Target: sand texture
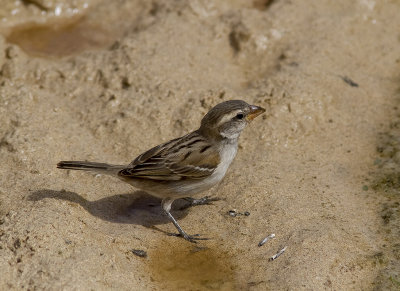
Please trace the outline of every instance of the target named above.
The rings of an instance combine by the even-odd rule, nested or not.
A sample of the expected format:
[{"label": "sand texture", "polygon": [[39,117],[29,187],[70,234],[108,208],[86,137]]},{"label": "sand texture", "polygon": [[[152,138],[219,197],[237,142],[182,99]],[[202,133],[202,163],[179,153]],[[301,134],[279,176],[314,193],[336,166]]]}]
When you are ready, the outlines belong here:
[{"label": "sand texture", "polygon": [[[400,290],[400,2],[395,0],[318,1],[282,0],[161,1],[117,0],[68,1],[64,0],[2,1],[0,12],[0,290]],[[176,230],[162,213],[158,200],[112,177],[84,172],[57,170],[56,165],[59,160],[82,160],[126,164],[146,149],[198,128],[201,118],[213,106],[228,99],[240,99],[267,108],[266,113],[254,121],[241,135],[238,154],[221,184],[201,195],[221,198],[213,204],[182,209],[186,201],[177,201],[173,213],[188,233],[200,233],[212,239],[195,244],[165,234]],[[272,233],[277,236],[259,248],[259,240]],[[273,262],[268,259],[286,245],[286,252]],[[250,215],[229,215],[230,209],[242,214],[248,211]]]}]

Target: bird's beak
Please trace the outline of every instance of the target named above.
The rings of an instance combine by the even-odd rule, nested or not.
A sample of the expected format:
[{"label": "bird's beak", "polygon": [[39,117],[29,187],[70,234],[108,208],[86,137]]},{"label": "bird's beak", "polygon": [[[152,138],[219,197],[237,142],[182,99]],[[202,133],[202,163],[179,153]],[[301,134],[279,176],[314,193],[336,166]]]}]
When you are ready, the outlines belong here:
[{"label": "bird's beak", "polygon": [[258,116],[266,111],[264,108],[258,106],[252,105],[250,105],[250,112],[247,116],[246,118],[249,122],[251,121]]}]

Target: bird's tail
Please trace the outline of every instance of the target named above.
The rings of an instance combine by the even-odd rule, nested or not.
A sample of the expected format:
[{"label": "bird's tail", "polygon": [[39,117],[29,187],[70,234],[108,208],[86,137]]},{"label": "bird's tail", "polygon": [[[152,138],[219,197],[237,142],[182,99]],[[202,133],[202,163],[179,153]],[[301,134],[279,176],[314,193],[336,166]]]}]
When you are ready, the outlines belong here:
[{"label": "bird's tail", "polygon": [[115,175],[121,170],[127,167],[123,165],[112,165],[104,163],[91,162],[81,161],[61,161],[57,164],[57,168],[61,169],[78,170],[91,171],[99,173],[111,175]]}]

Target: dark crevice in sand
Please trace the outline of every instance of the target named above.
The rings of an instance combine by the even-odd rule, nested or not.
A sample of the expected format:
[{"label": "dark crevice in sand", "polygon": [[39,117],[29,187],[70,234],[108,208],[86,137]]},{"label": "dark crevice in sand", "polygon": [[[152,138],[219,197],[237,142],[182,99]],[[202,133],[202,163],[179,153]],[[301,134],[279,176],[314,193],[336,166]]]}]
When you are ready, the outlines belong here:
[{"label": "dark crevice in sand", "polygon": [[378,261],[383,270],[376,279],[376,290],[386,290],[400,288],[400,109],[400,97],[397,92],[396,97],[391,112],[387,112],[392,116],[392,121],[388,125],[386,130],[379,133],[377,149],[377,156],[375,163],[374,177],[371,187],[377,197],[380,210],[380,215],[382,219],[382,229],[381,234],[385,242],[380,253]]}]

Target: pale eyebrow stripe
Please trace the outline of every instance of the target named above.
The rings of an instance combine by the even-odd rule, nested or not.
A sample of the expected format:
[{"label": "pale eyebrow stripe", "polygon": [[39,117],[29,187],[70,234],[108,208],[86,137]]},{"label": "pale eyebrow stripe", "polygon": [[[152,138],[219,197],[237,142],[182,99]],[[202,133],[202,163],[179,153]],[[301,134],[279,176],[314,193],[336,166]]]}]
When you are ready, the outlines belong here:
[{"label": "pale eyebrow stripe", "polygon": [[232,112],[223,116],[220,121],[219,121],[217,125],[219,126],[220,125],[230,120],[240,112],[242,112],[242,110],[236,110]]}]

